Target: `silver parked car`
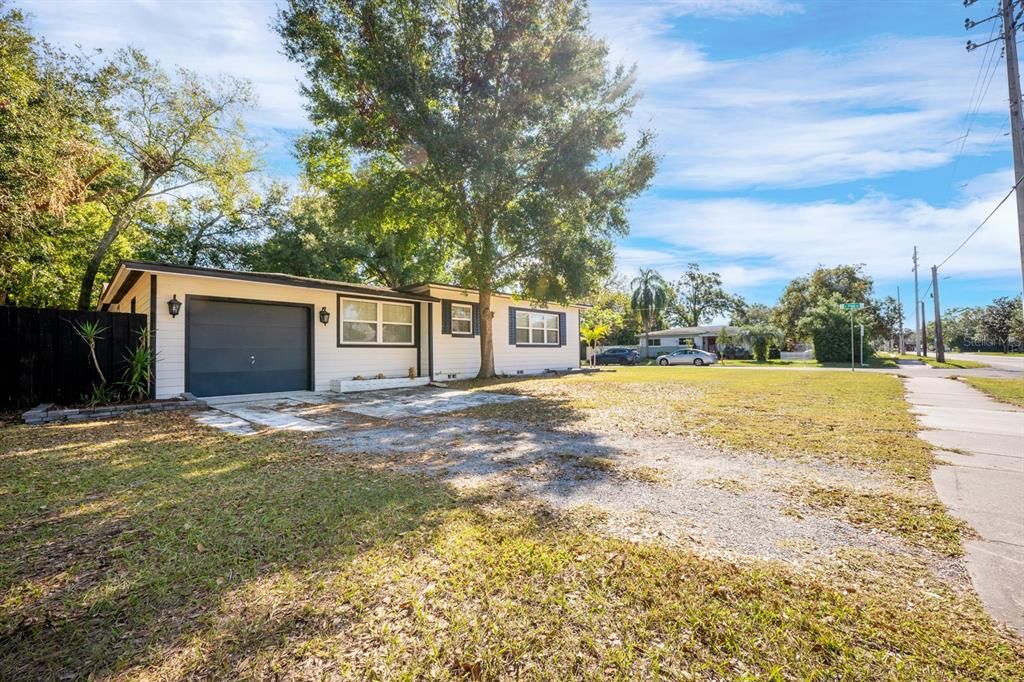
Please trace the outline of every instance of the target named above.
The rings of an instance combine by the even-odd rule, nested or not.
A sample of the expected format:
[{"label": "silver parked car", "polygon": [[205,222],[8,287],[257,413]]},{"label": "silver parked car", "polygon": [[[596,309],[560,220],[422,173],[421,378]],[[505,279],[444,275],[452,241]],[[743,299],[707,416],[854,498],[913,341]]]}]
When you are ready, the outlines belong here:
[{"label": "silver parked car", "polygon": [[714,364],[719,360],[716,354],[696,349],[682,349],[669,354],[659,357],[657,361],[659,365],[668,366],[666,365],[689,364],[697,366]]}]

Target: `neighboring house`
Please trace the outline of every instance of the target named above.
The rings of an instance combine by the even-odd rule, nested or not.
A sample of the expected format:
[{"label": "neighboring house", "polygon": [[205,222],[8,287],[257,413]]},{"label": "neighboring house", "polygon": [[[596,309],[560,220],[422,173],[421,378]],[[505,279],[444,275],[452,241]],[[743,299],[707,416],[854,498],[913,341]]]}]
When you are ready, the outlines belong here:
[{"label": "neighboring house", "polygon": [[[432,283],[398,289],[283,275],[128,261],[122,263],[100,297],[100,309],[147,314],[155,352],[155,397],[166,398],[189,392],[200,397],[298,390],[353,390],[474,377],[480,366],[479,311],[477,291]],[[579,367],[579,306],[537,306],[503,293],[492,296],[495,371],[500,375],[531,374]],[[372,381],[382,376],[390,381]]]},{"label": "neighboring house", "polygon": [[[709,326],[679,327],[656,331],[652,331],[649,336],[652,354],[663,349],[670,351],[683,347],[696,348],[711,352],[718,350],[717,340],[723,329],[723,325],[711,325]],[[725,328],[730,336],[734,339],[733,344],[749,350],[749,345],[741,338],[740,327],[726,325]],[[647,348],[647,335],[641,333],[639,337],[640,347],[642,351]]]}]

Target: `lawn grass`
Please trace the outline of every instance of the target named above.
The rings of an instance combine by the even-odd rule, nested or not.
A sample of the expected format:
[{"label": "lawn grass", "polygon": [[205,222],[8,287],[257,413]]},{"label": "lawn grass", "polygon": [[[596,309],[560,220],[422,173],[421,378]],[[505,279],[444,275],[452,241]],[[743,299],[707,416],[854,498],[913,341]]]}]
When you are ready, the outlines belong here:
[{"label": "lawn grass", "polygon": [[985,356],[1004,357],[1024,357],[1024,352],[1007,352],[1009,353],[986,351],[978,352],[964,351],[966,352],[970,352],[973,354]]},{"label": "lawn grass", "polygon": [[966,524],[950,516],[940,501],[906,493],[883,491],[866,492],[837,487],[812,486],[795,487],[791,492],[811,508],[841,510],[847,520],[854,524],[882,529],[899,536],[912,543],[951,556],[962,555],[961,534],[968,531]]},{"label": "lawn grass", "polygon": [[959,377],[959,379],[999,401],[1018,406],[1024,408],[1024,379],[1002,378]]},{"label": "lawn grass", "polygon": [[116,422],[0,428],[0,679],[283,679],[1017,679],[1024,668],[1024,646],[998,632],[972,595],[949,587],[916,564],[851,550],[827,573],[800,571],[778,564],[722,561],[656,545],[611,540],[533,506],[494,508],[489,499],[459,496],[433,480],[388,473],[322,450],[308,438],[293,434],[240,438],[197,426],[185,415],[150,415]]},{"label": "lawn grass", "polygon": [[888,354],[892,359],[911,360],[919,360],[932,367],[940,369],[967,369],[984,368],[990,366],[982,362],[967,360],[957,360],[949,359],[944,362],[940,362],[935,359],[933,355],[923,357],[912,354]]},{"label": "lawn grass", "polygon": [[626,367],[561,379],[500,379],[459,382],[453,386],[513,392],[540,397],[538,401],[473,408],[473,414],[529,420],[540,425],[588,430],[615,429],[625,433],[699,435],[733,448],[785,456],[808,454],[844,465],[891,471],[901,477],[928,480],[933,459],[928,445],[916,437],[917,426],[905,400],[899,378],[877,373],[780,371],[756,372],[738,368],[673,366],[669,367]]}]

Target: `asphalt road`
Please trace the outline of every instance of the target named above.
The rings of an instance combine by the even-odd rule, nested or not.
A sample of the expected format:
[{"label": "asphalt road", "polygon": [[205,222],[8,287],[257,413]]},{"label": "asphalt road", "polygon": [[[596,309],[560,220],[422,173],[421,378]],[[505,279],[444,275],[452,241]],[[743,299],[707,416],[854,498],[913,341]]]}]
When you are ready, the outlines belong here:
[{"label": "asphalt road", "polygon": [[980,362],[988,365],[994,370],[1002,371],[1019,374],[1024,377],[1024,357],[988,355],[982,355],[974,353],[951,353],[947,352],[945,356],[949,359],[967,360]]}]

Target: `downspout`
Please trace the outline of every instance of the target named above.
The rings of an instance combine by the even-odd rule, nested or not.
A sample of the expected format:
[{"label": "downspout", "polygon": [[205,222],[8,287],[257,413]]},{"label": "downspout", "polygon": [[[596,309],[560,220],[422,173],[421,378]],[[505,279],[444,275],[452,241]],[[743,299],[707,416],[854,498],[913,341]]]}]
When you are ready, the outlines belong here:
[{"label": "downspout", "polygon": [[427,345],[428,353],[428,371],[430,382],[434,381],[433,331],[433,302],[428,302],[428,319],[427,323],[428,335]]},{"label": "downspout", "polygon": [[151,272],[150,289],[150,322],[149,335],[151,356],[150,399],[156,399],[156,375],[157,341],[156,333],[157,331],[157,275]]}]

